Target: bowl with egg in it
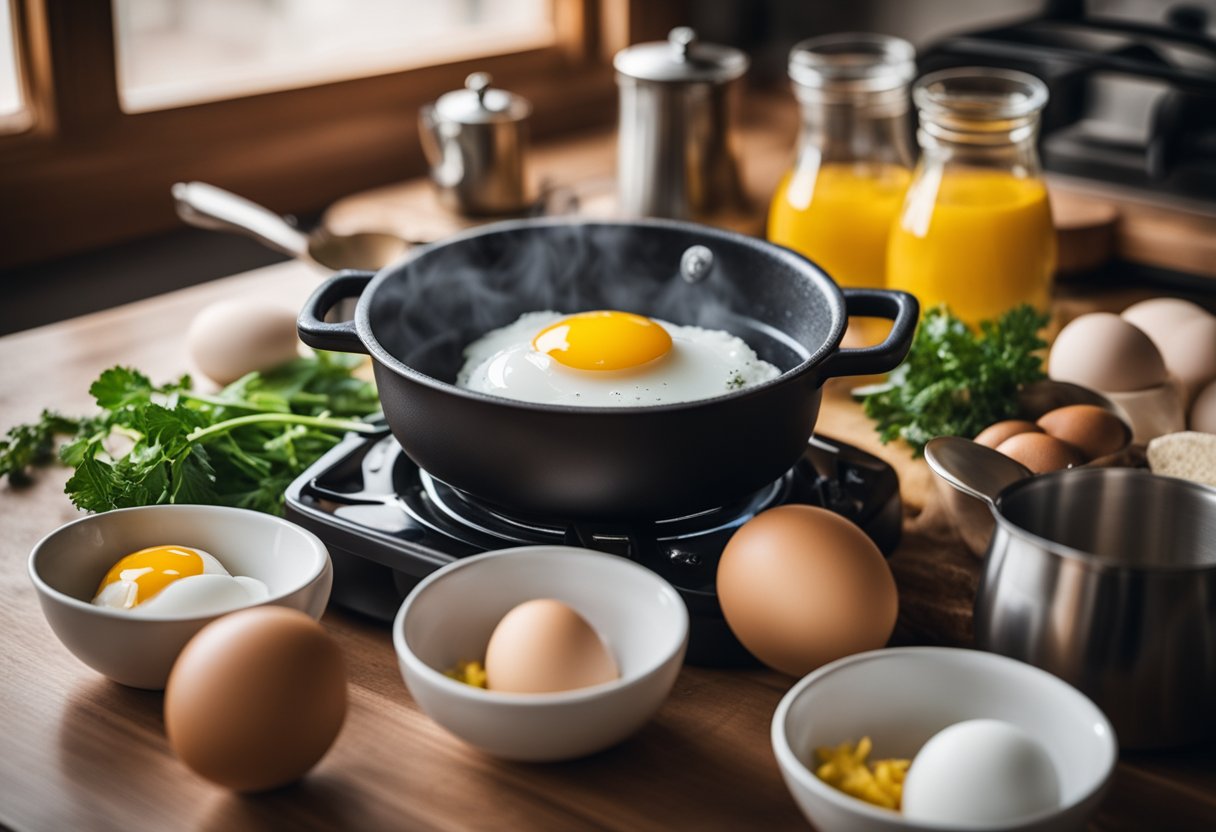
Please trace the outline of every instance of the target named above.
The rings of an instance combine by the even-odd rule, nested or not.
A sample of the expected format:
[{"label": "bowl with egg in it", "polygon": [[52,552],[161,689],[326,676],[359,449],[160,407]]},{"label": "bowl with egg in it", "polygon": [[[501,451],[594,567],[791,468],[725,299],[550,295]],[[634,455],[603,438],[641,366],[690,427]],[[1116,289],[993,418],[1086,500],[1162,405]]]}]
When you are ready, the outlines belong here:
[{"label": "bowl with egg in it", "polygon": [[[393,624],[393,641],[405,685],[421,710],[453,735],[493,757],[532,762],[553,761],[587,756],[623,741],[654,715],[666,699],[681,668],[688,639],[689,614],[677,591],[657,573],[620,556],[563,546],[533,546],[491,552],[458,560],[425,578],[404,601]],[[607,651],[617,675],[599,676],[600,682],[566,690],[549,675],[562,672],[565,665],[585,665],[584,654],[575,654],[569,662],[546,661],[569,647]],[[458,665],[484,661],[490,689],[472,686],[449,675]],[[510,690],[492,689],[499,675],[508,680]],[[548,607],[525,613],[539,601]],[[542,628],[529,634],[529,625]]]},{"label": "bowl with egg in it", "polygon": [[[334,578],[327,548],[314,534],[278,517],[240,508],[204,505],[168,504],[119,509],[84,516],[52,531],[32,548],[27,569],[46,620],[63,645],[85,664],[122,685],[153,690],[162,690],[181,648],[206,624],[233,610],[265,604],[295,608],[319,620],[327,603]],[[155,548],[127,568],[114,569],[123,557]],[[217,560],[232,578],[225,582],[210,564]],[[108,607],[92,603],[100,593]]]},{"label": "bowl with egg in it", "polygon": [[[1117,761],[1116,739],[1110,722],[1092,701],[1057,677],[1019,661],[980,651],[954,648],[906,647],[871,651],[832,662],[804,677],[781,699],[772,719],[771,742],[783,779],[803,813],[821,832],[896,832],[961,829],[1012,832],[1060,832],[1082,830],[1104,794]],[[1044,753],[1058,781],[1054,808],[1043,808],[1040,795],[1026,795],[1027,814],[1007,820],[958,821],[959,813],[987,809],[968,805],[967,787],[957,780],[952,805],[917,807],[922,814],[955,815],[955,822],[919,820],[846,794],[822,779],[818,751],[870,738],[874,758],[900,758],[913,761],[903,782],[905,800],[913,777],[931,785],[935,771],[916,771],[919,753],[948,728],[994,721],[1008,727],[1005,733],[1020,735],[1024,744]],[[951,789],[920,787],[920,804],[948,801]],[[955,743],[948,762],[966,768],[968,748]],[[989,749],[979,748],[973,770],[982,768]],[[1026,760],[1024,756],[1011,761],[1014,773]]]}]

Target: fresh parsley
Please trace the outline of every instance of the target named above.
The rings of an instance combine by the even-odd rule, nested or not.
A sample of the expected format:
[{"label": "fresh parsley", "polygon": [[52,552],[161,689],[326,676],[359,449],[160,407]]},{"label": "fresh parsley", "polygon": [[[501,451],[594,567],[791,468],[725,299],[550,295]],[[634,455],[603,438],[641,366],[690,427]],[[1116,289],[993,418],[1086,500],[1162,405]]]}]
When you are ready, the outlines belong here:
[{"label": "fresh parsley", "polygon": [[874,420],[883,444],[900,438],[912,447],[915,456],[920,456],[926,443],[937,436],[953,435],[972,438],[990,424],[1016,415],[1016,395],[1019,387],[1045,378],[1040,351],[1048,345],[1039,335],[1049,317],[1025,305],[1009,311],[996,320],[982,322],[977,333],[943,307],[927,310],[904,362],[889,375],[887,383],[862,393],[865,414]]},{"label": "fresh parsley", "polygon": [[89,389],[100,410],[95,416],[74,420],[45,410],[37,423],[14,427],[0,443],[0,473],[16,483],[28,478],[31,467],[51,460],[56,435],[70,436],[59,452],[61,462],[76,468],[65,489],[75,506],[92,511],[160,503],[200,503],[239,506],[276,514],[282,510],[285,489],[294,478],[350,431],[367,432],[377,430],[364,419],[380,409],[374,386],[351,375],[360,358],[321,352],[265,373],[251,373],[211,396],[194,390],[189,375],[159,387],[135,369],[116,367],[104,371]]}]

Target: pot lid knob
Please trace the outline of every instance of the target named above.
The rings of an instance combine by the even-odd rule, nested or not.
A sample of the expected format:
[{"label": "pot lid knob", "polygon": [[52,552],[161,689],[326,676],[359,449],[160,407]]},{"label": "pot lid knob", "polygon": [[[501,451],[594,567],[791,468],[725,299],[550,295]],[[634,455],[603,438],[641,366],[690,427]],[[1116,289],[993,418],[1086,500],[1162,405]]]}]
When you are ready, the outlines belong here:
[{"label": "pot lid knob", "polygon": [[713,267],[714,257],[710,249],[702,245],[693,245],[683,252],[680,263],[680,274],[686,282],[694,284],[703,281],[709,274]]}]

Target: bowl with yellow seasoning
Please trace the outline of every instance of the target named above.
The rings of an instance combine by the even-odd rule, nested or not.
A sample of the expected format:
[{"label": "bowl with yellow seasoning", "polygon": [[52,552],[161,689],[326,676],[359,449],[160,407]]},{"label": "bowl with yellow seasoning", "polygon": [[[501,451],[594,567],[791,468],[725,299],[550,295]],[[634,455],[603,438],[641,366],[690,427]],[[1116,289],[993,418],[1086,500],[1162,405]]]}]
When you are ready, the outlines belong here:
[{"label": "bowl with yellow seasoning", "polygon": [[805,676],[785,695],[774,713],[770,739],[785,783],[805,816],[821,832],[903,832],[907,830],[1010,830],[1048,832],[1083,829],[1107,786],[1117,759],[1116,736],[1108,720],[1092,701],[1060,679],[1027,664],[985,652],[952,648],[908,647],[872,651],[840,659]]}]

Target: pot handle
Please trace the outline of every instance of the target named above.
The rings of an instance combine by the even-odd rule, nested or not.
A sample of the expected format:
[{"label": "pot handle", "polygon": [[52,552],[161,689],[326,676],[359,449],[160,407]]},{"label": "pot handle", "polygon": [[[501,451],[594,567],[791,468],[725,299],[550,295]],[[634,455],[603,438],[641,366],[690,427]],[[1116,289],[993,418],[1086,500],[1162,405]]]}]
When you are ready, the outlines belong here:
[{"label": "pot handle", "polygon": [[1031,476],[1032,472],[1021,464],[999,452],[962,437],[946,436],[930,440],[925,447],[924,456],[931,469],[956,490],[981,500],[995,511],[996,498],[1005,488],[1013,483]]},{"label": "pot handle", "polygon": [[300,340],[310,347],[317,349],[365,354],[369,352],[358,336],[354,320],[326,323],[325,318],[328,312],[342,300],[360,296],[375,275],[374,271],[344,270],[323,281],[306,302],[297,319],[297,330]]},{"label": "pot handle", "polygon": [[826,358],[819,379],[844,376],[880,374],[892,370],[902,362],[910,347],[919,317],[919,303],[913,295],[904,292],[875,289],[843,288],[847,316],[881,317],[894,322],[888,337],[880,344],[863,348],[838,350]]}]

